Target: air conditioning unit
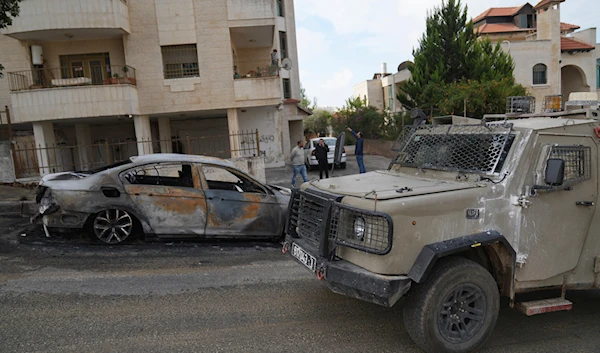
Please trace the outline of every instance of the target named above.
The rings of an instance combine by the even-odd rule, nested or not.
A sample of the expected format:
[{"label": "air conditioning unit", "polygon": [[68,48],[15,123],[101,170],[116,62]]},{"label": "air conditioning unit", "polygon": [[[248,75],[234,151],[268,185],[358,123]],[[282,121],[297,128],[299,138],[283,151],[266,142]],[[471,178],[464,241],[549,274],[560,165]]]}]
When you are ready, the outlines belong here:
[{"label": "air conditioning unit", "polygon": [[506,106],[506,114],[527,114],[535,112],[535,97],[531,96],[513,96],[507,97]]}]

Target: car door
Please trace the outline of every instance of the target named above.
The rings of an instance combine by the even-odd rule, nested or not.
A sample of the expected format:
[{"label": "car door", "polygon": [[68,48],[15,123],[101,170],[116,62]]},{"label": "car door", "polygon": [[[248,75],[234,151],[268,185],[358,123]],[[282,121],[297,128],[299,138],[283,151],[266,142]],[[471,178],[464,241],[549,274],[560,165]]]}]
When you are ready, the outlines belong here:
[{"label": "car door", "polygon": [[206,227],[206,235],[222,235],[260,237],[271,237],[281,234],[282,228],[282,211],[277,199],[266,187],[239,171],[232,169],[214,165],[205,164],[201,166],[204,193],[206,197],[208,215]]},{"label": "car door", "polygon": [[[517,281],[543,280],[562,274],[575,268],[579,261],[596,206],[592,201],[596,199],[598,190],[597,169],[598,156],[595,142],[589,137],[584,136],[572,137],[540,134],[537,149],[538,160],[530,166],[529,183],[535,194],[528,198],[529,203],[521,212],[521,225],[519,241],[519,251],[525,263],[517,269],[516,276]],[[545,186],[544,178],[546,163],[549,158],[565,160],[563,185],[556,187]]]},{"label": "car door", "polygon": [[198,171],[194,163],[156,163],[136,167],[128,170],[121,174],[125,189],[131,197],[141,215],[145,217],[157,236],[194,236],[203,235],[205,231],[207,214],[206,198],[200,184]]}]

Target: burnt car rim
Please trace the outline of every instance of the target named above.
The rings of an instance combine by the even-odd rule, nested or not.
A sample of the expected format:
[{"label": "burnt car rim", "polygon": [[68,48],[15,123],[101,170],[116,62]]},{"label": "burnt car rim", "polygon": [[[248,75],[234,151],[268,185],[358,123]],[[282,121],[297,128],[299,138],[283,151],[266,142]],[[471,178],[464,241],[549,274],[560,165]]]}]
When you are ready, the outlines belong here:
[{"label": "burnt car rim", "polygon": [[481,288],[473,284],[461,284],[450,291],[445,297],[439,308],[438,325],[439,332],[443,338],[452,343],[462,343],[471,339],[478,333],[482,326],[486,316],[487,306],[485,295]]},{"label": "burnt car rim", "polygon": [[127,239],[131,233],[133,226],[133,219],[126,211],[115,209],[109,209],[99,213],[94,220],[93,227],[94,232],[97,238],[101,241],[108,244],[115,244],[120,243]]}]

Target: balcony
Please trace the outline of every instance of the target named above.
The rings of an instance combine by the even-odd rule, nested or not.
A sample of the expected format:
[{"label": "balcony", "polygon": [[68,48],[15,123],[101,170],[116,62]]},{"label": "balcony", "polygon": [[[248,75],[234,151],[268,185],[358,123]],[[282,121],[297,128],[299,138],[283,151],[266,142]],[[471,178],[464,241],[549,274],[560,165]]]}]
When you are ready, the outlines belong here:
[{"label": "balcony", "polygon": [[276,75],[272,76],[267,75],[263,76],[245,77],[234,79],[234,95],[236,101],[259,100],[267,100],[274,99],[281,100],[282,93],[281,88],[281,81],[280,77]]},{"label": "balcony", "polygon": [[13,20],[13,25],[0,31],[1,33],[20,40],[32,40],[41,42],[50,41],[58,41],[67,39],[86,40],[113,38],[122,36],[130,31],[128,6],[125,0],[63,0],[59,1],[39,0],[23,0],[20,4],[20,15]]},{"label": "balcony", "polygon": [[249,20],[270,19],[274,19],[276,11],[275,6],[275,1],[271,0],[227,0],[228,18],[230,20]]},{"label": "balcony", "polygon": [[15,122],[23,122],[90,117],[129,115],[135,115],[139,114],[138,94],[136,84],[135,69],[128,66],[111,66],[103,65],[87,67],[71,67],[52,69],[40,69],[7,73],[11,95],[11,101],[15,117]]}]

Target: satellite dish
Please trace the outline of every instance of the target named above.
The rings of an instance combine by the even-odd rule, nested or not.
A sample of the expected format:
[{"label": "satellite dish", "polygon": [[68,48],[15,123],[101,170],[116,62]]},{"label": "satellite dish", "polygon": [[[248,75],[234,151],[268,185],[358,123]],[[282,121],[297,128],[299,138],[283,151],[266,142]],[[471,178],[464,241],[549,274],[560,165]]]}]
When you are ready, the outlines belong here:
[{"label": "satellite dish", "polygon": [[282,68],[288,71],[291,70],[292,66],[292,62],[291,59],[287,58],[283,58],[281,63],[282,63],[281,69]]}]

